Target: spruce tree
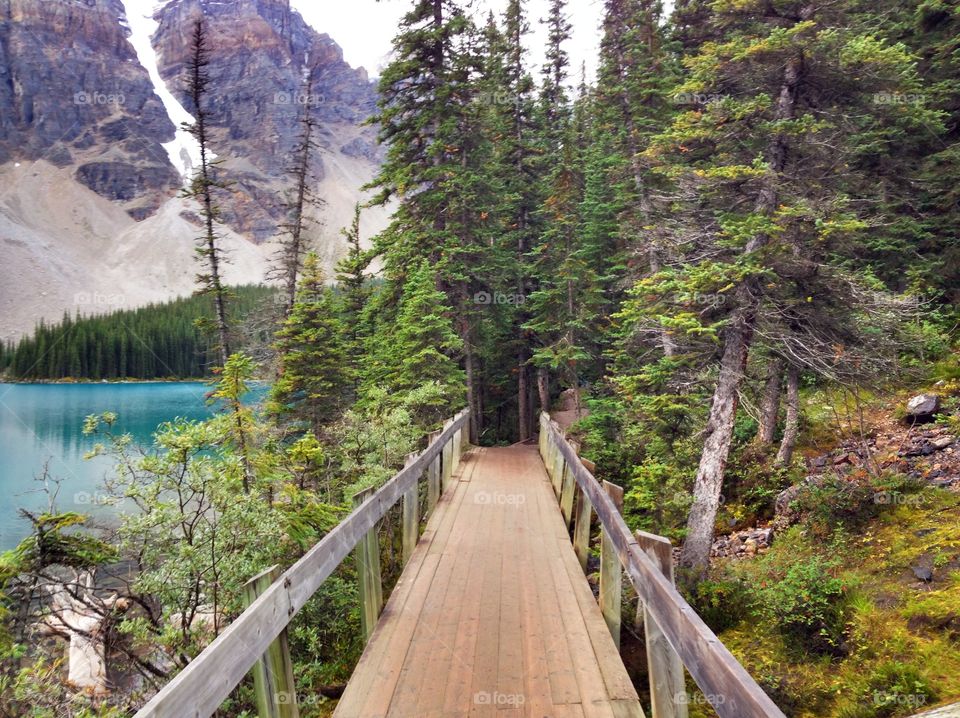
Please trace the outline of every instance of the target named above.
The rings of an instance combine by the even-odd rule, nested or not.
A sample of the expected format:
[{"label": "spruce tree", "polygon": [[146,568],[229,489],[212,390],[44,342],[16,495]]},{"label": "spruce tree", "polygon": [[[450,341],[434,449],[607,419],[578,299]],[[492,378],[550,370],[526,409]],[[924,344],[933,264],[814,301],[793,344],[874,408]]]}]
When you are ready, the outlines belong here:
[{"label": "spruce tree", "polygon": [[325,427],[340,416],[353,381],[344,329],[333,292],[324,284],[324,276],[316,255],[310,252],[306,257],[294,307],[277,333],[275,346],[279,362],[279,375],[272,388],[270,400],[271,412],[295,432],[311,431],[315,436],[322,437]]}]

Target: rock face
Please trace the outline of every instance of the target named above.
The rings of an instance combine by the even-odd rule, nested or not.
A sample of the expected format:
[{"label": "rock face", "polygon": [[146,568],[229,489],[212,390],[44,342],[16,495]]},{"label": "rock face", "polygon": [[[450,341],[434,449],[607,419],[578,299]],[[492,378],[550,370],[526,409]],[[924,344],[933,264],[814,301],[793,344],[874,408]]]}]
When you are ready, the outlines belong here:
[{"label": "rock face", "polygon": [[161,143],[172,139],[175,129],[154,91],[146,70],[140,66],[120,20],[125,15],[121,0],[103,0],[96,2],[42,2],[38,0],[6,0],[0,3],[0,162],[45,160],[61,167],[75,166],[77,180],[101,195],[120,203],[134,218],[149,215],[180,185],[179,175],[170,164]]},{"label": "rock face", "polygon": [[[111,307],[92,307],[76,299],[96,295],[123,296],[125,309],[188,294],[194,289],[197,206],[178,195],[184,180],[176,166],[177,129],[158,93],[166,98],[168,90],[190,110],[182,85],[192,29],[198,16],[204,18],[210,49],[212,144],[221,178],[232,185],[217,198],[225,226],[219,229],[231,261],[225,268],[228,283],[262,282],[274,251],[270,238],[278,235],[285,220],[284,201],[291,183],[286,171],[299,135],[298,117],[307,102],[317,123],[312,190],[325,204],[310,213],[306,238],[329,273],[346,246],[338,231],[352,220],[354,205],[366,198],[360,188],[373,178],[381,158],[374,129],[362,123],[374,111],[376,91],[363,69],[350,69],[335,41],[309,27],[285,0],[173,0],[157,3],[156,27],[138,17],[126,17],[124,0],[0,0],[0,186],[0,244],[5,264],[5,281],[0,284],[0,339],[13,340],[32,329],[40,318],[56,321],[65,313],[110,311]],[[360,229],[365,241],[386,225],[390,210],[375,208],[364,212]],[[313,77],[309,89],[304,86],[305,72]]]},{"label": "rock face", "polygon": [[[260,243],[274,235],[284,219],[284,188],[289,185],[288,173],[300,134],[299,120],[306,107],[319,125],[316,138],[321,154],[340,154],[376,161],[374,130],[359,126],[375,110],[376,90],[363,69],[352,69],[343,59],[342,51],[332,39],[313,30],[289,4],[289,0],[234,0],[227,2],[208,0],[175,0],[162,8],[156,16],[160,23],[153,43],[159,54],[159,70],[171,91],[189,112],[194,110],[185,91],[193,28],[202,17],[210,53],[211,90],[207,107],[213,123],[214,150],[222,161],[221,175],[232,187],[218,198],[225,223]],[[323,162],[316,160],[312,171],[319,181],[327,174]]]}]

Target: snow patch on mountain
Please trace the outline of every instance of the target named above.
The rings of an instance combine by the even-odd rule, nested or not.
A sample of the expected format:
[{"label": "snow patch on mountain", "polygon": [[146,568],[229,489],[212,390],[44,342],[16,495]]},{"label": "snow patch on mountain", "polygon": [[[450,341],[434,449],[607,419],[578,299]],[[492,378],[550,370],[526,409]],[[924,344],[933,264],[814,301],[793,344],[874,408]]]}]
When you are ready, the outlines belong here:
[{"label": "snow patch on mountain", "polygon": [[186,181],[200,163],[200,147],[194,137],[182,127],[183,123],[193,124],[194,119],[191,115],[168,89],[160,74],[157,54],[153,47],[151,39],[159,24],[152,15],[166,3],[152,0],[122,0],[126,13],[126,21],[131,33],[129,39],[135,50],[140,63],[147,71],[156,92],[176,128],[175,140],[163,144],[172,164]]}]

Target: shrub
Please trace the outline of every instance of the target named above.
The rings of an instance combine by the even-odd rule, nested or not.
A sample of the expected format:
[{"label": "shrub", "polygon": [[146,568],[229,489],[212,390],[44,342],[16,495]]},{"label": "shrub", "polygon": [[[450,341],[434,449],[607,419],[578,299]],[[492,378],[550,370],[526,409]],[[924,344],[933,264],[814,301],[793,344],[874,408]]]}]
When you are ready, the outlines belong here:
[{"label": "shrub", "polygon": [[762,585],[759,593],[761,613],[776,624],[785,637],[797,641],[802,648],[813,653],[832,655],[842,655],[848,604],[848,587],[843,580],[834,576],[835,564],[816,556],[805,560],[799,560],[788,567],[783,575],[774,583]]},{"label": "shrub", "polygon": [[750,609],[750,594],[747,586],[743,580],[720,578],[721,579],[699,581],[693,588],[685,590],[687,600],[702,619],[716,634],[735,626],[746,618]]}]

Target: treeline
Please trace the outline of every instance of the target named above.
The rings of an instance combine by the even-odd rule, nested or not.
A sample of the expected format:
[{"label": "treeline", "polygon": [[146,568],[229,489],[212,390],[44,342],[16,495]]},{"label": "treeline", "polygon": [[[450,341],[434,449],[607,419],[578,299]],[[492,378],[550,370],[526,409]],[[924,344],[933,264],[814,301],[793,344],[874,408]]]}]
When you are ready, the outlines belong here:
[{"label": "treeline", "polygon": [[[217,361],[210,335],[202,325],[211,318],[211,303],[206,297],[190,297],[97,316],[65,315],[59,322],[52,324],[40,323],[32,335],[24,337],[17,342],[0,346],[0,369],[8,378],[19,380],[92,379],[151,379],[208,377]],[[233,289],[230,310],[238,325],[246,317],[271,305],[277,292],[267,287],[250,285]]]},{"label": "treeline", "polygon": [[[706,566],[727,464],[746,436],[780,466],[790,466],[802,420],[797,390],[807,381],[856,386],[893,377],[899,369],[947,342],[957,284],[958,74],[956,40],[960,20],[954,8],[925,0],[877,4],[848,0],[819,5],[801,0],[726,2],[683,0],[666,19],[658,2],[606,0],[597,79],[588,84],[566,54],[571,29],[564,0],[550,2],[545,64],[536,76],[527,54],[530,26],[522,0],[508,0],[504,15],[478,19],[458,0],[416,0],[400,24],[393,61],[381,75],[379,124],[388,155],[376,182],[380,201],[399,203],[392,224],[374,241],[385,279],[356,322],[368,358],[360,385],[404,389],[413,379],[437,381],[454,398],[465,384],[475,442],[523,441],[533,434],[537,410],[550,408],[563,390],[577,406],[588,392],[594,414],[588,426],[607,474],[624,478],[635,513],[685,537],[683,563],[700,571]],[[668,509],[667,496],[693,497]]]}]

